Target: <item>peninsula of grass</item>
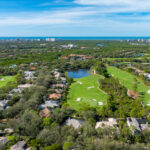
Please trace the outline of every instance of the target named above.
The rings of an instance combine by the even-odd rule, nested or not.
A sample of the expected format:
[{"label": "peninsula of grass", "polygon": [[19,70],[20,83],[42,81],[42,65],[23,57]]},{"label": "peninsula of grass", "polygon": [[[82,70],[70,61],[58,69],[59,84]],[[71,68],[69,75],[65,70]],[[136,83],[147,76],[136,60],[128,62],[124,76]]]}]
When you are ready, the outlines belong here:
[{"label": "peninsula of grass", "polygon": [[16,76],[4,76],[0,77],[0,88],[5,87],[9,82],[14,83],[16,82]]},{"label": "peninsula of grass", "polygon": [[137,90],[141,97],[142,97],[143,101],[144,104],[148,104],[150,101],[150,94],[148,92],[150,89],[150,87],[149,87],[145,85],[144,84],[143,82],[134,75],[132,75],[132,74],[122,70],[115,67],[109,67],[111,66],[107,67],[108,73],[110,74],[115,78],[117,78],[121,81],[119,82],[128,89],[130,90],[134,90],[134,86],[135,78],[137,79]]},{"label": "peninsula of grass", "polygon": [[[74,83],[71,85],[69,93],[67,102],[70,106],[71,107],[76,110],[79,110],[85,103],[90,105],[92,107],[97,108],[95,107],[100,107],[106,104],[107,94],[106,94],[101,90],[98,87],[98,79],[101,77],[97,75],[91,75],[86,77],[75,79],[74,78]],[[102,105],[99,104],[101,103]]]}]

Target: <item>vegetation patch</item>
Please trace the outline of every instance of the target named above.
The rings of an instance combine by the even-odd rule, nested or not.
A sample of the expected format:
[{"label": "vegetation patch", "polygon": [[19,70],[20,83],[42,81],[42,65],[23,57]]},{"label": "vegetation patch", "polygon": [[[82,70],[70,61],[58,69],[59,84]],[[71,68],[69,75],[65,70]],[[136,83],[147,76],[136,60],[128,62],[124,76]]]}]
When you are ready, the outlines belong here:
[{"label": "vegetation patch", "polygon": [[[97,75],[90,75],[92,76],[83,77],[85,78],[74,79],[74,83],[71,85],[70,90],[68,97],[68,103],[73,109],[78,110],[86,103],[90,105],[92,107],[99,107],[103,104],[104,106],[106,103],[107,96],[103,91],[99,90],[98,85],[98,79],[101,77]],[[83,84],[80,84],[81,83]]]},{"label": "vegetation patch", "polygon": [[3,76],[1,77],[0,78],[0,88],[4,87],[10,82],[16,82],[16,76]]}]

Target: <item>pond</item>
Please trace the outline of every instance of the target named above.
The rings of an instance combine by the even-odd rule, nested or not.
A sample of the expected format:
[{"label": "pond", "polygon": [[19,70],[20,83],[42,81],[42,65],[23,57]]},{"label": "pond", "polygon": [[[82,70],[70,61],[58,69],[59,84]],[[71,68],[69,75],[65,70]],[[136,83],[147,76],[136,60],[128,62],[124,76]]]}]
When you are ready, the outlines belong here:
[{"label": "pond", "polygon": [[72,71],[72,70],[67,72],[69,77],[76,78],[80,78],[85,77],[90,75],[89,70],[90,69],[78,69],[80,70]]}]

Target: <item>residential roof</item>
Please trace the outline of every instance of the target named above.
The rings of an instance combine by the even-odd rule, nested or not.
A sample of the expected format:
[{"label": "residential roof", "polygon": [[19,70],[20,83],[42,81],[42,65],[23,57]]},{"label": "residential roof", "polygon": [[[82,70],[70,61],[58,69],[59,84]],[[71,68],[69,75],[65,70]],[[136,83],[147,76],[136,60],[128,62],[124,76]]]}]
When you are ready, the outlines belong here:
[{"label": "residential roof", "polygon": [[22,84],[24,85],[19,85],[18,88],[23,88],[21,89],[25,88],[29,88],[33,85],[31,84]]},{"label": "residential roof", "polygon": [[67,125],[72,126],[76,129],[81,127],[83,125],[84,121],[80,119],[73,119],[69,118],[65,121],[64,125]]},{"label": "residential roof", "polygon": [[148,129],[148,123],[146,119],[139,118],[135,118],[131,117],[132,118],[127,118],[127,124],[130,128],[130,126],[133,126],[137,129],[135,130],[141,131],[146,129],[147,127]]},{"label": "residential roof", "polygon": [[55,107],[59,107],[59,102],[58,101],[48,100],[50,101],[45,101],[45,103],[40,105],[40,109],[41,107],[42,109],[48,107],[54,108]]},{"label": "residential roof", "polygon": [[128,90],[127,94],[128,96],[134,98],[132,99],[136,99],[140,96],[139,95],[137,92],[130,90]]},{"label": "residential roof", "polygon": [[60,99],[62,95],[60,94],[54,93],[52,94],[51,94],[47,97],[50,99]]},{"label": "residential roof", "polygon": [[105,121],[101,121],[97,122],[95,127],[96,129],[99,128],[110,127],[114,127],[114,125],[117,125],[117,122],[115,118],[109,118]]},{"label": "residential roof", "polygon": [[47,108],[44,109],[40,111],[40,116],[46,118],[44,117],[49,117],[50,115],[50,110]]},{"label": "residential roof", "polygon": [[26,148],[25,149],[26,145],[26,142],[24,141],[20,141],[15,144],[16,145],[11,146],[10,150],[25,150]]}]

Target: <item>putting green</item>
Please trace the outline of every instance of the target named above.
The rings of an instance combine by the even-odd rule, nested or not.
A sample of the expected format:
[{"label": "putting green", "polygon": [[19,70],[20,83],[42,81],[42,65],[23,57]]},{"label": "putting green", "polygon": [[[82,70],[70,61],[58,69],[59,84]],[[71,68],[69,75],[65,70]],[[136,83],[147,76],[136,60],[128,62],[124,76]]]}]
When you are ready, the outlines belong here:
[{"label": "putting green", "polygon": [[98,85],[98,79],[101,78],[100,76],[96,75],[91,75],[83,78],[75,79],[74,78],[74,83],[71,85],[69,93],[67,102],[70,106],[71,107],[76,110],[79,110],[83,105],[85,103],[89,104],[92,107],[101,107],[101,106],[106,104],[107,94],[106,95],[103,91],[99,90]]}]

